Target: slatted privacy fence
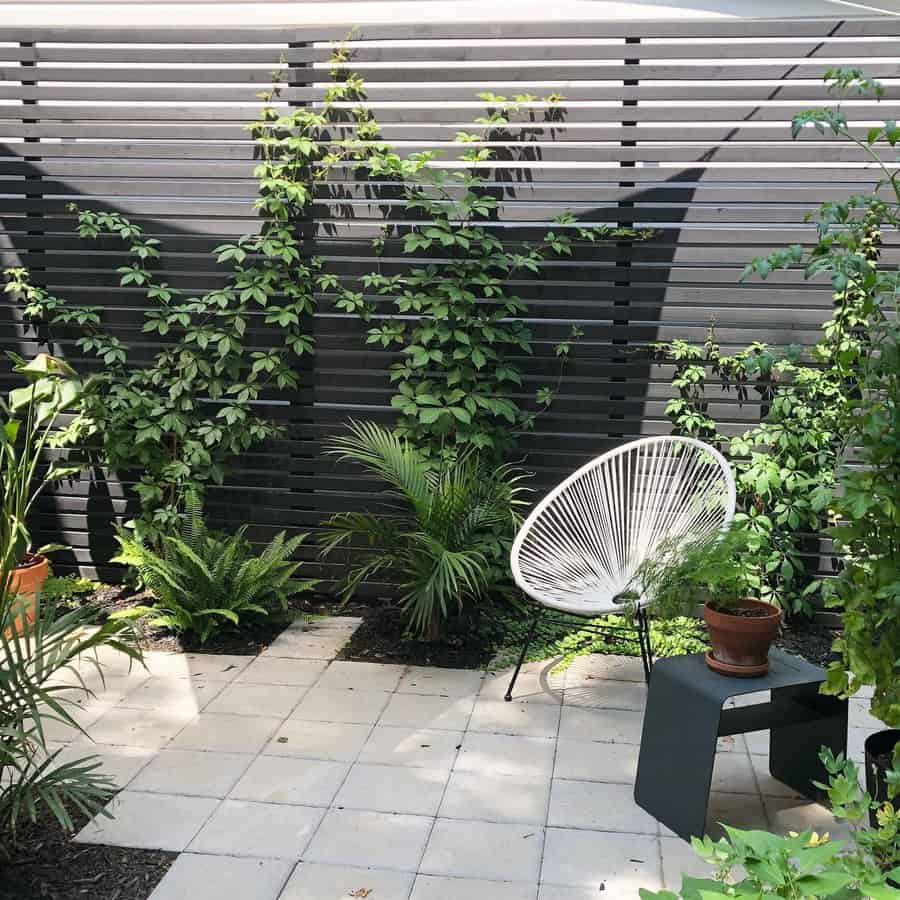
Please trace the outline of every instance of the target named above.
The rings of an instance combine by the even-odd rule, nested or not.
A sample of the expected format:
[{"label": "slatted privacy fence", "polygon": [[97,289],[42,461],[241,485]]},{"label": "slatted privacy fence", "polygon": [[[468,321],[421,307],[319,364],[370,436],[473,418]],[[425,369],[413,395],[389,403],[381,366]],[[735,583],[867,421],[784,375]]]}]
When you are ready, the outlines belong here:
[{"label": "slatted privacy fence", "polygon": [[[136,365],[157,346],[139,332],[146,301],[139,289],[120,288],[114,270],[125,259],[115,242],[79,243],[66,203],[122,211],[164,242],[163,277],[179,286],[202,292],[223,278],[208,252],[224,239],[256,229],[253,146],[243,124],[254,118],[274,70],[283,71],[282,104],[319,104],[331,77],[328,62],[336,43],[347,41],[385,138],[404,152],[439,147],[451,166],[459,150],[452,137],[485,112],[477,93],[563,95],[558,114],[536,99],[495,143],[499,159],[486,171],[501,205],[492,227],[526,238],[537,236],[560,212],[570,209],[581,223],[631,223],[659,229],[653,241],[579,248],[574,258],[553,262],[542,280],[515,284],[529,304],[536,354],[525,361],[524,398],[558,375],[553,346],[577,322],[586,332],[564,374],[559,399],[520,443],[539,493],[591,456],[636,436],[666,433],[671,366],[649,362],[635,350],[648,342],[679,337],[701,341],[712,323],[726,348],[761,340],[777,344],[813,342],[830,306],[830,291],[789,271],[765,283],[737,286],[741,269],[755,254],[812,237],[804,216],[820,202],[870,188],[878,174],[857,147],[810,135],[792,142],[789,125],[793,112],[828,102],[821,75],[831,65],[860,65],[887,85],[881,102],[850,97],[844,108],[861,135],[871,123],[900,114],[900,20],[858,20],[408,25],[287,29],[0,30],[0,206],[3,264],[29,266],[54,292],[103,305],[118,334],[131,342]],[[264,539],[282,527],[314,530],[330,512],[372,506],[376,485],[320,456],[320,443],[351,417],[390,422],[388,367],[395,357],[364,343],[364,327],[322,298],[313,327],[317,347],[298,393],[271,397],[267,408],[287,426],[284,439],[244,455],[208,506],[219,524],[251,521],[253,537]],[[406,220],[397,184],[373,182],[345,169],[319,192],[308,227],[308,248],[350,285],[378,265],[389,274],[408,265],[394,236],[377,264],[370,245],[386,219],[401,230]],[[40,501],[42,532],[73,547],[67,563],[110,575],[111,522],[128,513],[129,473],[93,472]],[[30,354],[41,346],[7,299],[0,310],[4,348]],[[724,393],[710,409],[737,432],[753,421],[759,410]],[[58,334],[57,348],[87,369],[68,337]],[[895,235],[885,235],[885,263],[900,259]]]}]

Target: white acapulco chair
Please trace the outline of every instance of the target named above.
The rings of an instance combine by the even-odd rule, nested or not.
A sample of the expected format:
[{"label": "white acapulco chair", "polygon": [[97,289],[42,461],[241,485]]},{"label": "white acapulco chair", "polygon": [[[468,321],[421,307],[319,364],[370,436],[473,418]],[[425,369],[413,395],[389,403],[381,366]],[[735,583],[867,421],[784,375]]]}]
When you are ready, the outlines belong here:
[{"label": "white acapulco chair", "polygon": [[508,702],[539,620],[548,610],[592,618],[634,609],[635,628],[590,624],[586,629],[621,639],[638,637],[645,675],[649,679],[653,658],[645,606],[652,601],[634,580],[640,565],[654,554],[660,544],[701,539],[727,529],[735,513],[735,484],[729,464],[716,449],[694,438],[673,436],[638,439],[595,458],[562,482],[535,507],[518,532],[511,550],[511,569],[518,587],[538,604],[505,698]]}]

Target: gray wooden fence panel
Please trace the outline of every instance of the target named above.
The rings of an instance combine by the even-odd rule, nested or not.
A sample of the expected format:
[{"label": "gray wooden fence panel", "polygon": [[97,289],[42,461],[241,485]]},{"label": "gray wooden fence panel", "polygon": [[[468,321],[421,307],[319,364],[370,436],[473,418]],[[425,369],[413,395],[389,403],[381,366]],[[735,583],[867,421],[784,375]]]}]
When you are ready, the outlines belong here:
[{"label": "gray wooden fence panel", "polygon": [[[857,147],[810,135],[792,142],[789,124],[793,112],[828,102],[821,74],[838,59],[888,80],[881,103],[849,97],[845,111],[863,135],[869,121],[900,115],[900,20],[869,20],[825,20],[366,26],[352,33],[353,64],[369,83],[370,105],[388,138],[406,151],[438,146],[454,159],[453,135],[484,112],[478,92],[563,94],[561,121],[544,122],[545,103],[533,102],[533,120],[512,125],[500,146],[502,159],[485,171],[501,201],[496,229],[528,239],[568,208],[584,223],[635,222],[660,230],[651,242],[580,248],[574,259],[554,262],[540,281],[518,283],[536,338],[534,358],[526,359],[522,400],[557,376],[553,346],[575,321],[586,331],[565,374],[558,402],[520,442],[539,493],[592,455],[638,435],[666,433],[672,366],[648,362],[634,351],[647,342],[678,337],[701,340],[714,320],[719,341],[731,348],[761,339],[777,344],[813,342],[830,308],[830,291],[789,271],[763,284],[737,285],[741,269],[755,254],[813,237],[804,216],[820,202],[869,188],[878,177]],[[139,332],[146,301],[139,290],[119,287],[114,270],[125,258],[115,241],[78,242],[67,203],[122,211],[164,242],[163,277],[184,288],[203,292],[223,277],[208,252],[224,239],[256,229],[253,147],[242,124],[253,119],[273,69],[285,68],[284,102],[317,103],[329,82],[327,59],[348,28],[216,29],[0,29],[0,256],[4,265],[27,265],[38,281],[69,297],[105,306],[107,322],[132,343],[138,365],[160,345]],[[246,454],[209,499],[209,513],[221,525],[249,521],[258,540],[281,528],[314,530],[330,512],[371,505],[379,486],[320,457],[321,441],[352,417],[391,422],[388,368],[396,355],[365,345],[362,324],[338,313],[323,295],[314,325],[317,353],[303,373],[303,387],[273,408],[286,427],[284,438]],[[359,181],[347,170],[318,191],[308,245],[350,286],[374,266],[370,243],[385,219],[405,221],[397,185]],[[40,499],[41,533],[73,547],[64,564],[110,575],[111,525],[134,509],[131,473],[96,471]],[[0,305],[0,345],[26,354],[42,348],[7,298]],[[714,396],[712,410],[735,433],[752,423],[759,409]],[[379,263],[386,272],[401,271],[408,262],[392,239]],[[70,340],[63,334],[56,348],[86,368]],[[885,259],[900,260],[896,239],[888,236]]]}]

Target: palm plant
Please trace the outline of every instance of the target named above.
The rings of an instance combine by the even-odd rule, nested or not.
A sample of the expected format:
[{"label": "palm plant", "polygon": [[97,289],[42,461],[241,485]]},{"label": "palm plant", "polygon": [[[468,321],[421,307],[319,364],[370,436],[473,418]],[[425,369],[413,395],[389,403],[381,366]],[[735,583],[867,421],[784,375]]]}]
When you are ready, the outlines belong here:
[{"label": "palm plant", "polygon": [[[90,632],[84,627],[93,624],[94,610],[84,607],[60,614],[54,605],[42,605],[38,597],[34,621],[20,617],[11,598],[0,604],[0,849],[15,839],[17,830],[23,821],[35,822],[42,808],[48,809],[66,831],[73,829],[71,807],[89,816],[101,810],[117,786],[98,771],[99,761],[91,756],[64,763],[58,760],[60,750],[50,751],[45,732],[46,722],[55,721],[82,730],[69,710],[77,707],[76,701],[92,693],[75,663],[95,666],[102,680],[102,666],[93,651],[106,645],[139,662],[140,658],[129,623],[110,621]],[[65,671],[71,673],[75,683],[60,677]]]},{"label": "palm plant", "polygon": [[453,463],[437,463],[403,438],[373,423],[350,423],[350,434],[332,439],[327,451],[343,461],[357,462],[388,485],[388,511],[378,514],[354,512],[336,514],[327,521],[322,539],[324,557],[340,547],[350,548],[352,564],[341,591],[346,602],[363,583],[378,577],[397,577],[402,590],[401,606],[411,632],[432,640],[438,638],[443,621],[466,605],[485,600],[508,580],[507,557],[513,536],[520,525],[524,474],[509,465],[490,467],[473,452],[465,453]]},{"label": "palm plant", "polygon": [[246,525],[231,535],[208,531],[204,523],[198,500],[189,498],[180,535],[163,535],[161,551],[156,551],[140,537],[121,529],[116,536],[122,550],[114,560],[136,568],[144,585],[157,597],[154,607],[142,606],[115,614],[119,618],[150,617],[152,624],[195,635],[201,644],[224,628],[239,625],[242,617],[267,615],[275,605],[286,610],[288,598],[319,583],[314,579],[297,580],[292,577],[301,564],[291,559],[307,535],[301,534],[287,540],[282,531],[258,555],[245,537]]}]

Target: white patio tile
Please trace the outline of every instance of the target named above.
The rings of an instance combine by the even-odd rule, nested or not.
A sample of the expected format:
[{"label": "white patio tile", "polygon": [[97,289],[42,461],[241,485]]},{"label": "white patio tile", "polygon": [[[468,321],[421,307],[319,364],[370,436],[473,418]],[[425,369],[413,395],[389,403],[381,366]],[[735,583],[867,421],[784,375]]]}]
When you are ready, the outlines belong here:
[{"label": "white patio tile", "polygon": [[264,716],[284,718],[295,708],[309,688],[305,686],[275,685],[265,685],[250,683],[234,683],[226,686],[223,691],[210,702],[206,708],[206,712],[251,716]]},{"label": "white patio tile", "polygon": [[548,826],[591,829],[600,831],[655,835],[658,831],[657,820],[636,804],[633,798],[633,787],[629,785],[578,781],[553,780],[551,789]]},{"label": "white patio tile", "polygon": [[851,727],[858,728],[864,728],[870,733],[884,729],[885,724],[870,713],[870,699],[859,699],[854,697],[849,700],[848,709],[848,722]]},{"label": "white patio tile", "polygon": [[711,785],[711,791],[716,792],[723,792],[737,794],[758,794],[759,790],[752,762],[748,753],[722,753],[716,755]]},{"label": "white patio tile", "polygon": [[259,756],[249,767],[231,791],[230,798],[270,803],[283,803],[313,806],[329,806],[349,769],[348,763],[333,761],[270,756]]},{"label": "white patio tile", "polygon": [[475,703],[468,729],[473,731],[541,737],[556,737],[559,727],[560,707],[554,704],[521,703],[498,700],[480,699]]},{"label": "white patio tile", "polygon": [[862,766],[865,759],[865,742],[870,733],[868,729],[849,727],[848,731],[847,754],[849,758],[855,761]]},{"label": "white patio tile", "polygon": [[643,714],[635,711],[612,709],[588,709],[569,706],[562,709],[559,734],[560,738],[573,740],[592,741],[604,741],[616,743],[640,744]]},{"label": "white patio tile", "polygon": [[312,722],[290,719],[283,723],[262,752],[266,755],[331,760],[349,762],[354,761],[369,736],[370,730],[369,725]]},{"label": "white patio tile", "polygon": [[302,686],[314,684],[328,664],[325,660],[287,659],[259,656],[234,679],[238,683]]},{"label": "white patio tile", "polygon": [[114,708],[114,703],[95,703],[91,702],[83,706],[74,704],[66,706],[66,711],[72,718],[76,724],[72,725],[64,721],[48,710],[41,720],[42,729],[47,740],[59,743],[68,743],[84,740],[92,727],[100,718]]},{"label": "white patio tile", "polygon": [[465,735],[456,765],[456,770],[527,776],[549,776],[552,771],[555,745],[552,739],[470,732]]},{"label": "white patio tile", "polygon": [[238,753],[257,753],[261,751],[281,723],[280,719],[272,717],[251,717],[209,713],[203,712],[191,721],[171,742],[171,747],[182,749],[205,750]]},{"label": "white patio tile", "polygon": [[140,747],[157,749],[170,741],[194,717],[181,710],[152,710],[121,708],[112,708],[90,726],[89,733],[91,738],[99,744]]},{"label": "white patio tile", "polygon": [[227,799],[217,809],[190,844],[191,852],[225,854],[237,856],[299,860],[324,813],[323,809],[296,805],[256,803]]},{"label": "white patio tile", "polygon": [[[717,738],[716,752],[721,753],[726,752],[731,753],[735,752],[740,753],[745,753],[749,752],[745,735],[737,734],[739,735],[728,735]],[[765,748],[762,752],[768,755],[768,732],[764,732],[765,738]]]},{"label": "white patio tile", "polygon": [[291,715],[291,719],[315,721],[360,724],[375,724],[391,695],[384,691],[340,690],[330,690],[317,685],[309,690]]},{"label": "white patio tile", "polygon": [[365,811],[332,809],[326,815],[304,855],[304,862],[308,861],[350,866],[382,868],[414,872],[417,866],[434,820],[426,817]]},{"label": "white patio tile", "polygon": [[465,728],[471,714],[475,698],[473,694],[463,697],[449,697],[408,694],[393,694],[380,719],[380,724],[407,727],[456,730]]},{"label": "white patio tile", "polygon": [[238,858],[230,856],[219,856],[182,853],[176,860],[150,897],[150,900],[221,900],[226,897],[233,897],[242,900],[277,900],[291,870],[292,862],[283,860]]},{"label": "white patio tile", "polygon": [[197,653],[166,653],[150,651],[143,655],[149,674],[156,676],[181,677],[222,682],[230,682],[236,677],[253,661],[254,657],[250,656]]},{"label": "white patio tile", "polygon": [[437,819],[420,866],[420,873],[495,880],[536,883],[539,875],[543,832],[542,827],[525,824],[513,824]]},{"label": "white patio tile", "polygon": [[129,692],[121,703],[123,707],[148,709],[177,710],[190,714],[196,714],[224,689],[225,683],[201,679],[153,676]]},{"label": "white patio tile", "polygon": [[766,796],[790,798],[801,798],[799,794],[793,789],[777,779],[769,773],[769,761],[768,756],[756,755],[751,755],[750,759],[753,766],[760,792]]},{"label": "white patio tile", "polygon": [[405,670],[405,666],[399,665],[381,664],[352,661],[336,660],[329,665],[320,678],[317,687],[332,689],[351,689],[369,691],[393,691],[397,686]]},{"label": "white patio tile", "polygon": [[163,749],[150,761],[129,786],[131,790],[224,798],[252,761],[252,756],[240,754],[187,750]]},{"label": "white patio tile", "polygon": [[543,884],[539,887],[538,900],[598,900],[602,892],[595,888],[585,887],[577,887]]},{"label": "white patio tile", "polygon": [[448,777],[447,769],[432,769],[417,767],[403,767],[367,764],[358,764],[353,766],[334,801],[335,806],[346,808],[434,816],[439,806]]},{"label": "white patio tile", "polygon": [[426,694],[453,697],[464,697],[479,693],[484,676],[482,672],[473,670],[414,666],[409,668],[397,687],[398,693]]},{"label": "white patio tile", "polygon": [[694,851],[690,844],[677,837],[662,837],[660,841],[661,845],[664,886],[670,891],[680,891],[683,875],[698,878],[712,878],[715,870],[712,866],[702,860]]},{"label": "white patio tile", "polygon": [[414,877],[411,873],[338,865],[329,865],[304,861],[295,870],[279,900],[345,900],[349,897],[369,897],[373,900],[407,900]]},{"label": "white patio tile", "polygon": [[808,829],[821,833],[826,832],[836,839],[844,839],[850,835],[851,829],[847,822],[837,820],[828,809],[807,799],[793,799],[777,797],[764,797],[763,802],[772,830],[782,834],[792,831],[801,832]]},{"label": "white patio tile", "polygon": [[173,851],[182,851],[207,820],[219,802],[215,799],[126,791],[120,792],[108,805],[115,818],[110,819],[98,814],[78,833],[76,842]]},{"label": "white patio tile", "polygon": [[410,900],[486,900],[535,900],[538,886],[517,882],[424,875],[419,875],[416,879]]},{"label": "white patio tile", "polygon": [[[563,697],[563,690],[565,682],[565,672],[552,672],[557,659],[524,665],[517,679],[513,692],[514,702],[561,704]],[[510,668],[486,673],[481,689],[480,696],[486,699],[503,700],[514,670]]]},{"label": "white patio tile", "polygon": [[102,678],[95,673],[86,673],[86,685],[91,693],[85,694],[81,687],[76,687],[72,694],[65,694],[80,706],[103,705],[119,704],[123,698],[147,681],[151,676],[142,669],[130,675],[107,675]]},{"label": "white patio tile", "polygon": [[550,787],[549,777],[535,776],[492,775],[480,772],[453,771],[439,813],[442,818],[487,820],[497,822],[544,824],[546,820]]},{"label": "white patio tile", "polygon": [[378,725],[372,731],[359,757],[359,762],[364,763],[449,769],[453,764],[463,737],[463,732],[407,728]]},{"label": "white patio tile", "polygon": [[[743,735],[750,753],[760,755],[769,755],[769,745],[770,733],[767,729],[763,731],[749,732]],[[737,740],[741,736],[735,736]]]},{"label": "white patio tile", "polygon": [[[769,825],[761,798],[757,795],[711,792],[707,814],[706,828],[708,833],[715,837],[721,836],[720,823],[746,829],[767,829]],[[663,833],[670,833],[667,828]]]},{"label": "white patio tile", "polygon": [[566,671],[566,688],[584,686],[597,679],[627,681],[645,683],[645,676],[640,658],[617,655],[587,654],[576,658]]},{"label": "white patio tile", "polygon": [[126,786],[134,777],[156,754],[155,750],[147,748],[122,746],[117,747],[95,744],[86,739],[63,747],[57,759],[59,763],[72,762],[93,756],[100,765],[99,773],[113,780],[119,788]]},{"label": "white patio tile", "polygon": [[333,616],[308,616],[297,619],[291,624],[290,628],[308,632],[331,631],[345,631],[352,634],[362,623],[363,617],[335,615]]},{"label": "white patio tile", "polygon": [[661,886],[661,875],[659,839],[651,836],[553,828],[547,828],[541,877],[541,885],[558,885],[581,886],[604,892],[603,896],[611,898],[636,898],[640,887],[657,891]]},{"label": "white patio tile", "polygon": [[642,682],[594,678],[565,687],[564,702],[566,706],[578,706],[590,708],[601,708],[643,711],[646,703],[647,693],[647,686]]},{"label": "white patio tile", "polygon": [[618,743],[614,744],[600,741],[580,741],[560,739],[557,744],[554,777],[558,778],[607,782],[629,784],[633,784],[636,776],[639,749],[638,745]]},{"label": "white patio tile", "polygon": [[261,654],[261,658],[284,658],[300,660],[332,660],[349,639],[351,633],[342,631],[322,632],[309,632],[293,629],[287,629]]}]

